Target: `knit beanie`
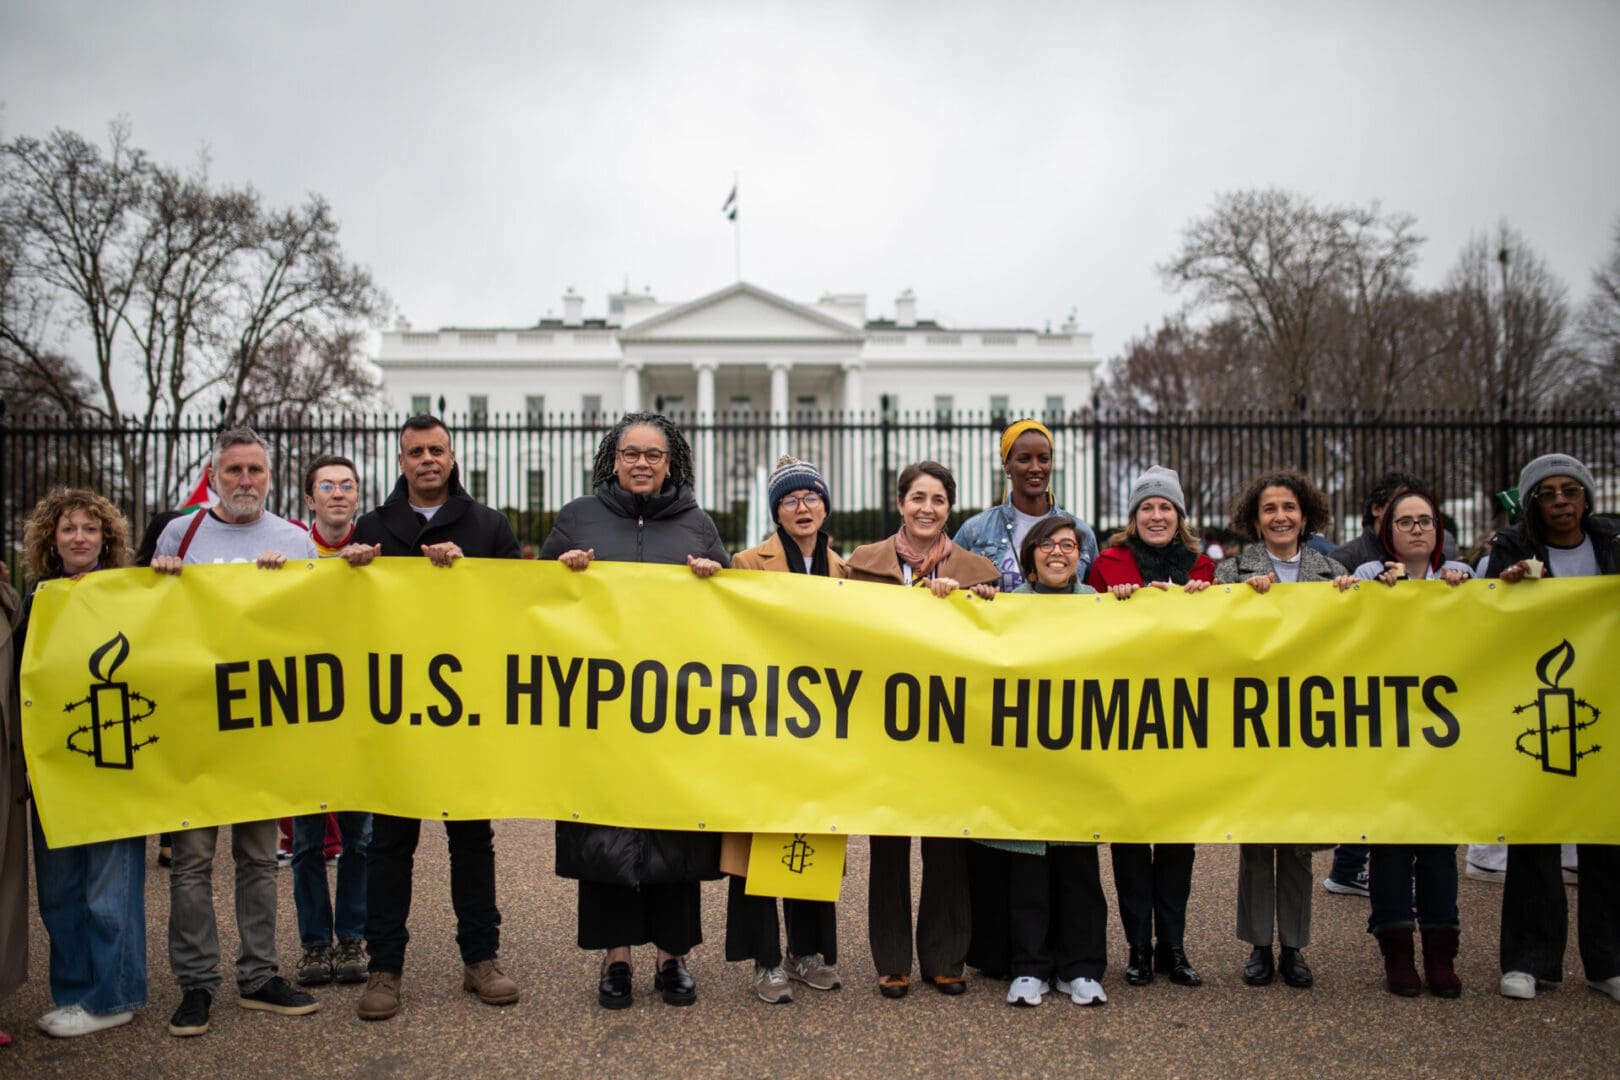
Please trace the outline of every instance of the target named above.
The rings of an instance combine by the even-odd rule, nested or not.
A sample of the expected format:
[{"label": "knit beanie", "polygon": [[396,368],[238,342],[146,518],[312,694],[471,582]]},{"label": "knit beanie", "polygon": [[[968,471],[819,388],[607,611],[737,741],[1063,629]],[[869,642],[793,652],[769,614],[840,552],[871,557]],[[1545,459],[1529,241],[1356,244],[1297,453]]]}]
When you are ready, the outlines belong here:
[{"label": "knit beanie", "polygon": [[790,455],[784,455],[779,460],[769,479],[769,504],[774,515],[780,501],[790,493],[799,490],[811,490],[819,493],[825,506],[830,510],[830,493],[824,475],[811,463],[802,461]]},{"label": "knit beanie", "polygon": [[1518,485],[1521,501],[1528,504],[1537,485],[1547,478],[1553,476],[1569,476],[1576,480],[1585,488],[1588,508],[1593,508],[1595,484],[1591,473],[1586,466],[1572,456],[1554,453],[1537,457],[1527,464],[1521,472]]},{"label": "knit beanie", "polygon": [[1130,491],[1129,514],[1133,518],[1142,502],[1151,497],[1165,498],[1174,505],[1182,519],[1186,518],[1185,500],[1178,473],[1174,470],[1155,465],[1150,467],[1137,478]]}]

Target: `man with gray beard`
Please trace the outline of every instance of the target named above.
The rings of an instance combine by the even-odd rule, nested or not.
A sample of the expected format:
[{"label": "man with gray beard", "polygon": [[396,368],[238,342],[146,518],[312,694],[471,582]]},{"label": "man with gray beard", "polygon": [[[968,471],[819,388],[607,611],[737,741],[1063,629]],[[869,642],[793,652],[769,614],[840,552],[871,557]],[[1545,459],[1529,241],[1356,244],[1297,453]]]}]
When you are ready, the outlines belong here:
[{"label": "man with gray beard", "polygon": [[[223,432],[213,445],[210,482],[220,499],[213,508],[175,519],[159,537],[151,567],[159,573],[179,575],[185,565],[250,562],[265,570],[279,570],[288,559],[313,559],[317,554],[309,533],[264,509],[271,478],[267,445],[257,434],[244,428]],[[172,1036],[196,1036],[208,1032],[211,1004],[220,982],[220,953],[212,887],[212,872],[219,830],[217,826],[174,832],[168,955],[184,995],[168,1026]],[[235,866],[235,908],[241,947],[235,964],[240,1007],[289,1015],[302,1015],[318,1010],[316,999],[280,978],[275,938],[277,891],[276,860],[277,822],[272,820],[232,824],[232,853]]]}]

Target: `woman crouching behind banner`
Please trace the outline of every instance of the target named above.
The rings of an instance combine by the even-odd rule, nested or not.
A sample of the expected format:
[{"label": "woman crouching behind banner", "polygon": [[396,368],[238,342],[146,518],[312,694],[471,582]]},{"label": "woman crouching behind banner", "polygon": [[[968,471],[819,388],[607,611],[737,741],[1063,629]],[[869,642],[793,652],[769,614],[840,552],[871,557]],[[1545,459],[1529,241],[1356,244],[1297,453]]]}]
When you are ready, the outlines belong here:
[{"label": "woman crouching behind banner", "polygon": [[[658,949],[654,987],[668,1005],[691,1005],[696,999],[695,985],[683,957],[701,941],[701,880],[719,877],[719,834],[627,828],[571,822],[557,822],[556,873],[579,881],[578,944],[583,949],[606,949],[598,991],[598,1004],[614,1010],[632,1005],[631,947],[651,941]],[[568,503],[560,513],[539,554],[540,559],[555,558],[575,571],[585,571],[593,560],[685,564],[699,577],[710,577],[729,562],[714,523],[695,501],[691,452],[685,437],[667,418],[655,413],[630,413],[623,417],[600,443],[593,468],[594,494]],[[645,778],[627,777],[625,783],[641,783]]]},{"label": "woman crouching behind banner", "polygon": [[[957,493],[953,475],[942,464],[926,461],[906,466],[897,481],[901,526],[895,537],[856,548],[847,561],[852,580],[927,587],[938,598],[965,587],[986,600],[994,596],[1000,575],[993,562],[954,546],[945,528]],[[969,944],[970,912],[965,854],[967,841],[925,836],[921,842],[923,873],[916,931],[917,956],[923,977],[942,993],[953,995],[964,993],[963,965]],[[911,934],[910,837],[878,836],[870,837],[869,904],[869,937],[882,995],[897,999],[907,994],[912,958]]]},{"label": "woman crouching behind banner", "polygon": [[[47,844],[36,813],[33,830],[39,911],[50,938],[50,978],[52,997],[58,1007],[42,1015],[36,1023],[43,1032],[61,1038],[80,1036],[131,1022],[135,1010],[147,1002],[144,836],[54,849]],[[28,575],[36,581],[79,577],[92,571],[129,565],[128,525],[113,503],[90,491],[55,489],[33,509],[25,527],[25,553]],[[16,660],[19,670],[34,595],[29,594],[16,631]]]},{"label": "woman crouching behind banner", "polygon": [[[788,950],[784,960],[776,898],[747,894],[745,875],[733,874],[729,880],[726,929],[726,960],[732,961],[754,960],[753,987],[760,1000],[773,1004],[792,1002],[790,978],[817,990],[834,990],[842,984],[837,971],[836,905],[832,902],[783,898],[781,916],[787,927]],[[811,464],[786,455],[779,460],[768,482],[769,499],[779,527],[762,544],[733,556],[730,568],[840,578],[849,576],[844,560],[832,547],[823,527],[830,507],[830,493],[824,476]],[[740,845],[746,857],[747,834],[731,834],[726,842]]]},{"label": "woman crouching behind banner", "polygon": [[[1427,844],[1423,845],[1372,845],[1369,850],[1370,932],[1375,935],[1384,958],[1387,989],[1401,996],[1416,996],[1422,987],[1414,962],[1414,877],[1416,894],[1416,927],[1421,929],[1424,972],[1429,990],[1438,997],[1458,998],[1462,985],[1452,965],[1459,948],[1458,880],[1455,845]],[[1435,500],[1425,492],[1407,488],[1394,494],[1378,530],[1386,560],[1365,563],[1355,569],[1355,577],[1394,586],[1401,578],[1439,579],[1454,587],[1472,576],[1466,564],[1444,559],[1440,542],[1440,517]]]},{"label": "woman crouching behind banner", "polygon": [[[1108,591],[1124,601],[1144,586],[1198,592],[1212,584],[1215,564],[1200,552],[1198,542],[1186,523],[1184,495],[1176,471],[1153,465],[1133,482],[1126,527],[1115,534],[1093,564],[1087,583],[1099,592]],[[1202,978],[1190,964],[1184,950],[1185,925],[1195,851],[1191,843],[1130,844],[1113,843],[1111,853],[1121,917],[1129,947],[1127,982],[1135,987],[1151,983],[1155,971],[1168,974],[1172,982],[1184,986],[1201,986]]]},{"label": "woman crouching behind banner", "polygon": [[[1268,593],[1274,583],[1331,582],[1344,591],[1356,582],[1344,567],[1304,542],[1324,529],[1332,517],[1325,495],[1300,473],[1285,470],[1256,478],[1233,503],[1232,528],[1248,542],[1240,555],[1223,560],[1215,570],[1218,584],[1245,582],[1257,593]],[[1253,947],[1241,974],[1244,982],[1253,986],[1270,985],[1279,967],[1286,985],[1309,989],[1315,978],[1301,951],[1309,944],[1312,891],[1310,846],[1242,843],[1240,849],[1237,903],[1237,936]],[[1281,946],[1280,958],[1274,961],[1272,949],[1273,926]]]},{"label": "woman crouching behind banner", "polygon": [[[1106,966],[1106,903],[1101,886],[1097,845],[1035,841],[981,841],[983,845],[1007,853],[1004,863],[1009,910],[1011,984],[1006,999],[1010,1005],[1039,1006],[1055,975],[1057,990],[1079,1005],[1102,1005],[1108,1001],[1100,981]],[[1096,593],[1077,579],[1084,542],[1074,520],[1064,515],[1042,519],[1029,530],[1019,553],[1022,582],[1014,592],[1069,596]]]}]

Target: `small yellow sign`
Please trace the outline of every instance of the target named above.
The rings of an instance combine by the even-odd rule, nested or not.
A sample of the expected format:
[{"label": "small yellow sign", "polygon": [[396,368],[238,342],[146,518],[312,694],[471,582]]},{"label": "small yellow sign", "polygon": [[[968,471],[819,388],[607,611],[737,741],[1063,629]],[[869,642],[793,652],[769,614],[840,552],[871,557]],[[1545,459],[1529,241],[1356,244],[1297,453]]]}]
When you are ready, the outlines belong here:
[{"label": "small yellow sign", "polygon": [[752,838],[745,891],[751,895],[786,897],[811,900],[836,901],[839,896],[844,870],[847,838],[843,834],[755,833]]}]

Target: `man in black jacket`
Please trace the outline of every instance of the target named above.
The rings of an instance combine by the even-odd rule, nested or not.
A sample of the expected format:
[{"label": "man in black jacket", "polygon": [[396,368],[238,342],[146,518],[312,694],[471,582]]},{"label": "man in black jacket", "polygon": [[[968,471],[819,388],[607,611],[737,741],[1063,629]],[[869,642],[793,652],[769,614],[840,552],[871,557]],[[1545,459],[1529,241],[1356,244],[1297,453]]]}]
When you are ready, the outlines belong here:
[{"label": "man in black jacket", "polygon": [[[518,558],[519,546],[506,516],[473,500],[460,484],[448,429],[436,417],[421,415],[408,419],[400,432],[399,480],[383,506],[363,516],[356,525],[353,543],[374,546],[381,556],[427,556],[435,566],[450,568],[458,558]],[[421,821],[375,813],[367,863],[367,946],[370,954],[368,983],[356,1007],[360,1019],[387,1020],[398,1012],[412,885],[412,867]],[[457,939],[465,964],[463,986],[489,1005],[505,1005],[517,1002],[520,988],[498,965],[500,915],[496,902],[493,832],[489,820],[445,821],[450,851],[452,903],[457,917]]]}]

